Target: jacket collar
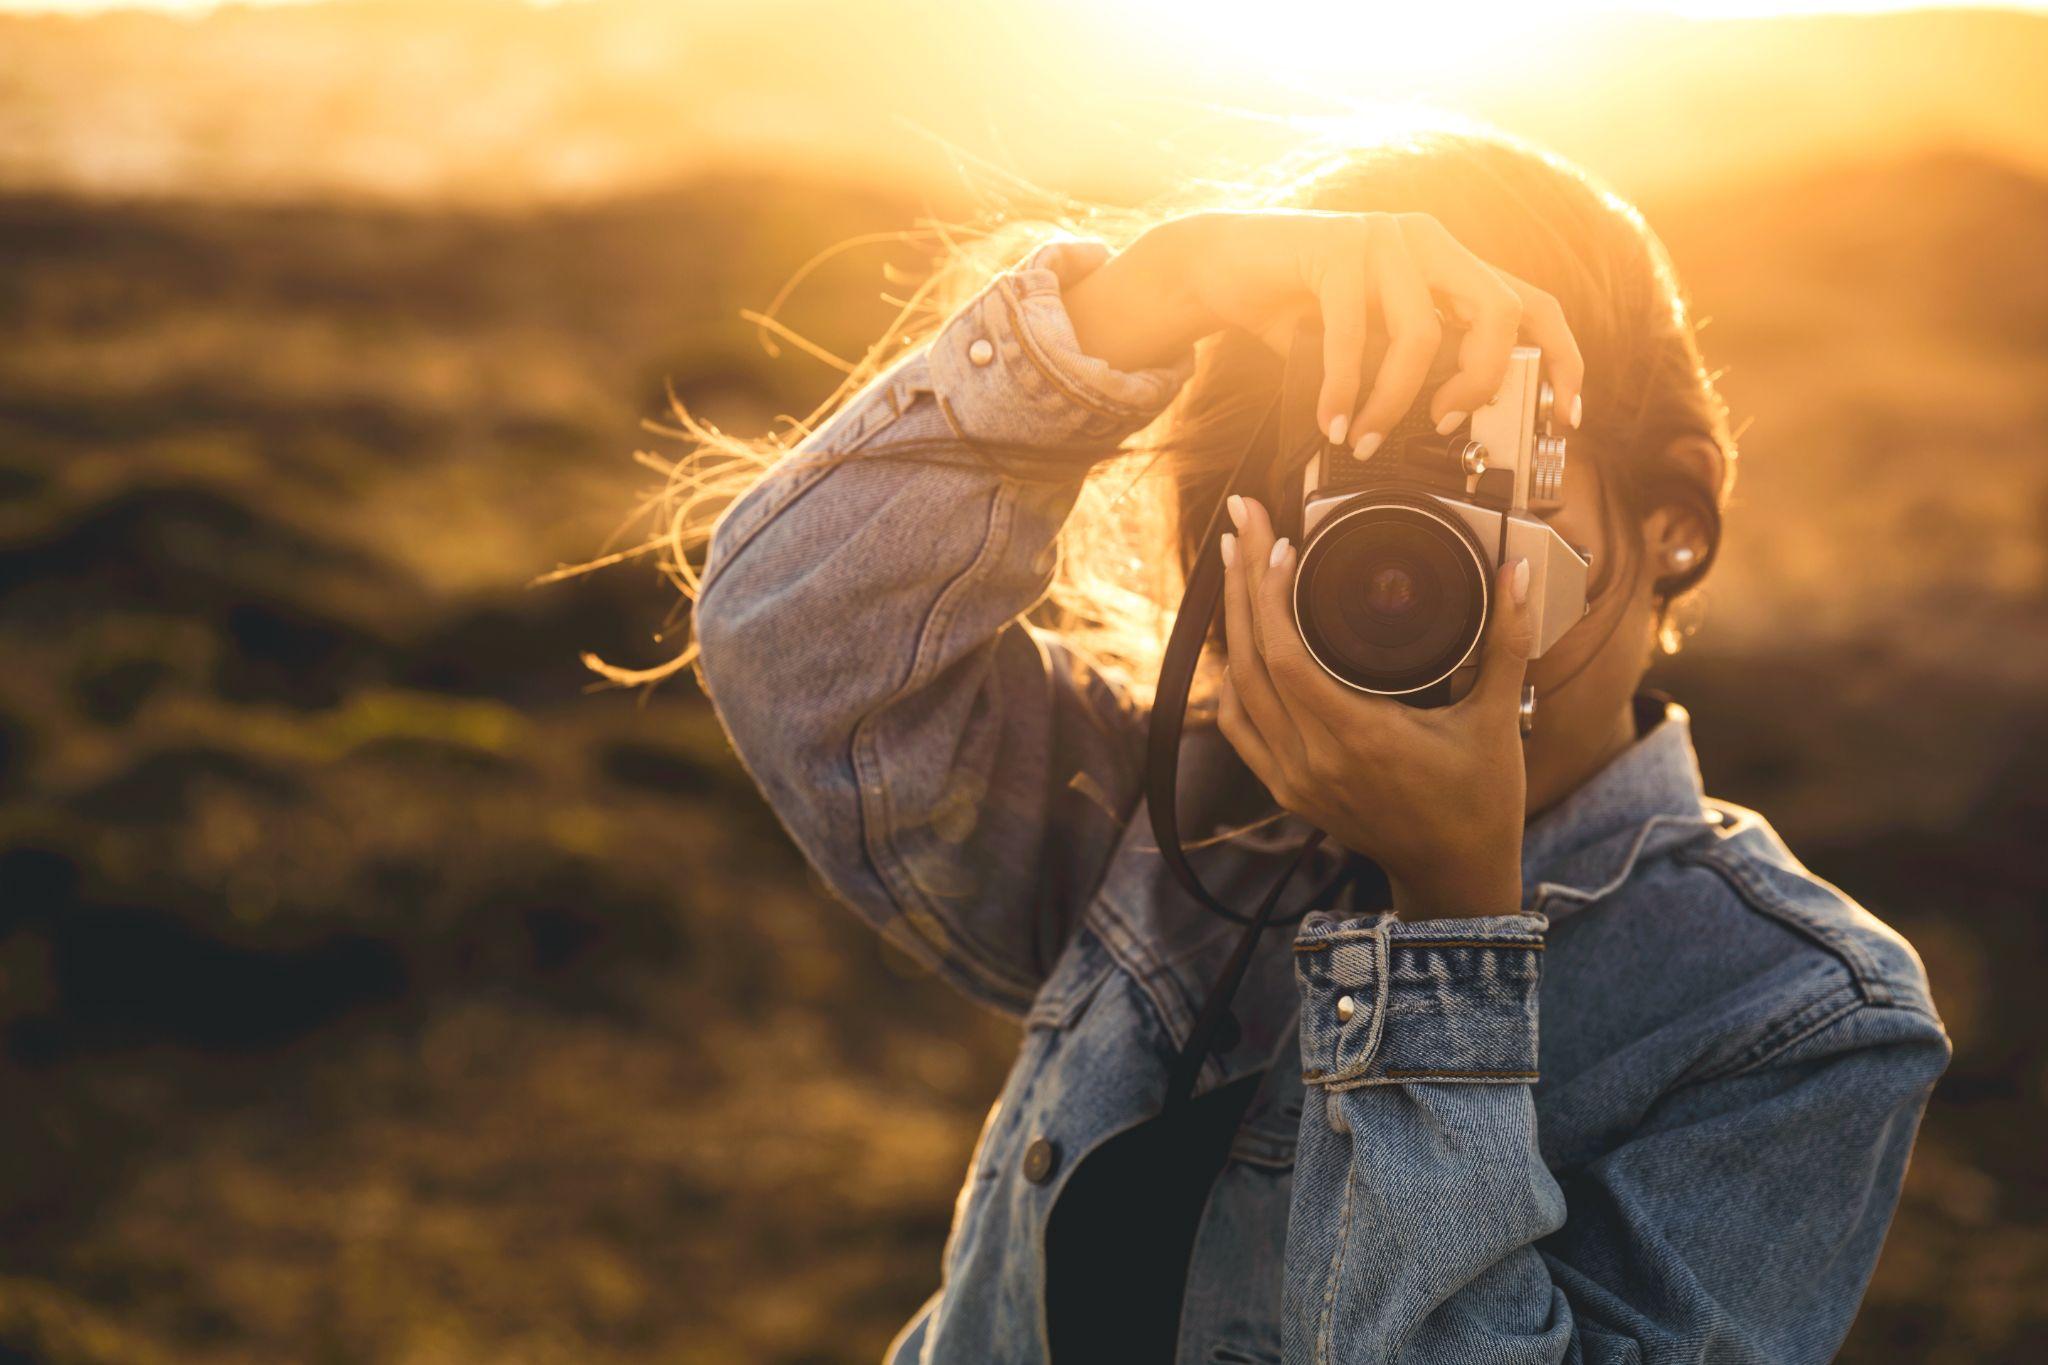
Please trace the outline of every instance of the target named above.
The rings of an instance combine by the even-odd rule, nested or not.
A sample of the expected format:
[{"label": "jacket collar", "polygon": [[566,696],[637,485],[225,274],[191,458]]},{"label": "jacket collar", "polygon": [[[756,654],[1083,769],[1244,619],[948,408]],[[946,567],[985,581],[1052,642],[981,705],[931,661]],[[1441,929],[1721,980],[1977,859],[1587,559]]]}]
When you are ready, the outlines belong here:
[{"label": "jacket collar", "polygon": [[1523,876],[1525,908],[1555,917],[1615,891],[1642,857],[1691,839],[1719,823],[1719,814],[1707,807],[1686,710],[1660,694],[1644,693],[1635,699],[1639,739],[1594,776],[1528,826],[1524,836]]}]

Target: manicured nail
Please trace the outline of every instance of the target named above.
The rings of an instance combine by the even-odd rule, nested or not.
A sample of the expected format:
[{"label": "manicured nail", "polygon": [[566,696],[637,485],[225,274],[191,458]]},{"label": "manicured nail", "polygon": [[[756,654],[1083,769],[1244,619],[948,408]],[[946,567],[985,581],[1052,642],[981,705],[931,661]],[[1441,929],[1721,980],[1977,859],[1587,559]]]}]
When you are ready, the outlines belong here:
[{"label": "manicured nail", "polygon": [[1240,531],[1244,529],[1245,519],[1244,503],[1241,496],[1232,493],[1227,500],[1227,509],[1234,526]]},{"label": "manicured nail", "polygon": [[1529,561],[1525,558],[1519,558],[1515,562],[1511,572],[1510,590],[1513,601],[1517,607],[1525,605],[1530,585],[1531,571]]},{"label": "manicured nail", "polygon": [[1583,411],[1582,395],[1575,394],[1571,404],[1570,417],[1571,426],[1576,430],[1581,426]]},{"label": "manicured nail", "polygon": [[1220,552],[1222,561],[1226,569],[1235,567],[1236,559],[1236,536],[1230,533],[1224,533],[1220,539]]},{"label": "manicured nail", "polygon": [[1383,442],[1383,433],[1369,432],[1360,437],[1354,449],[1355,458],[1362,461],[1371,457]]},{"label": "manicured nail", "polygon": [[1288,538],[1282,537],[1275,544],[1269,562],[1270,567],[1277,568],[1281,566],[1287,557],[1290,549]]},{"label": "manicured nail", "polygon": [[1336,445],[1343,445],[1348,432],[1349,420],[1347,415],[1341,413],[1331,419],[1327,434],[1329,443]]},{"label": "manicured nail", "polygon": [[1468,414],[1462,411],[1453,411],[1446,414],[1437,424],[1435,430],[1440,435],[1448,435],[1466,421]]}]

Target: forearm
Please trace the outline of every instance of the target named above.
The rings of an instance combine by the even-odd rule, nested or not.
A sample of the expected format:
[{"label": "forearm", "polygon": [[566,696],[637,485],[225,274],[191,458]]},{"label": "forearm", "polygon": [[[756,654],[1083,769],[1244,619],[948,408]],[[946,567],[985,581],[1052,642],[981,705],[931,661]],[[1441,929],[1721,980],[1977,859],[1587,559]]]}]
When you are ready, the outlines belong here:
[{"label": "forearm", "polygon": [[[1064,713],[1089,699],[1114,704],[1109,696],[1055,695],[1043,655],[1015,619],[1043,590],[1040,553],[1053,541],[1074,490],[1010,484],[977,465],[856,459],[829,469],[714,568],[696,615],[701,674],[738,755],[821,878],[869,923],[978,1000],[1012,1012],[1027,1005],[1049,944],[1030,888],[1049,825],[1070,814],[1052,805],[1071,768],[1110,792],[1131,786],[1130,764],[1106,745],[1084,748],[1099,729]],[[1110,830],[1073,840],[1107,847]],[[785,478],[808,477],[800,456]]]},{"label": "forearm", "polygon": [[[1108,855],[1118,823],[1087,791],[1116,804],[1135,798],[1140,724],[1118,691],[1018,619],[1044,594],[1055,560],[1051,550],[1092,462],[1171,399],[1180,371],[1116,372],[1074,349],[1053,268],[1038,265],[1001,278],[949,320],[929,348],[881,378],[731,509],[716,532],[695,617],[702,677],[740,756],[821,876],[874,926],[986,1004],[1021,1009],[1062,931],[1060,909]],[[1072,476],[1007,477],[981,446],[1043,446]]]}]

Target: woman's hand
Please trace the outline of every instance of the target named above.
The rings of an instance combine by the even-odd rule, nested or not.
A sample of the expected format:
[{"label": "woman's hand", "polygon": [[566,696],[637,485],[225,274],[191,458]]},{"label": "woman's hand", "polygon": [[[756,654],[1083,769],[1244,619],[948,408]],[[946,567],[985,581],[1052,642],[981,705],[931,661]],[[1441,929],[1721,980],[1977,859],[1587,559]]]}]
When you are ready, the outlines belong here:
[{"label": "woman's hand", "polygon": [[[1518,335],[1525,334],[1543,350],[1559,410],[1578,425],[1584,364],[1555,297],[1479,260],[1428,214],[1352,214],[1280,210],[1192,215],[1157,226],[1069,290],[1065,302],[1083,350],[1122,370],[1166,363],[1202,337],[1230,326],[1258,335],[1284,354],[1296,320],[1311,307],[1321,313],[1324,341],[1324,376],[1318,404],[1318,424],[1335,444],[1349,443],[1363,459],[1412,406],[1440,347],[1446,318],[1464,329],[1457,373],[1430,395],[1430,416],[1446,431],[1497,393]],[[1376,322],[1387,330],[1385,355],[1360,407],[1369,330]]]},{"label": "woman's hand", "polygon": [[1423,710],[1346,688],[1314,662],[1294,622],[1289,602],[1299,556],[1285,539],[1275,542],[1268,513],[1255,499],[1233,497],[1228,508],[1239,533],[1223,538],[1228,668],[1221,695],[1220,724],[1225,736],[1278,802],[1348,848],[1373,858],[1387,874],[1402,919],[1426,919],[1518,914],[1526,782],[1518,702],[1533,635],[1527,610],[1528,564],[1521,559],[1502,566],[1478,681],[1470,694],[1451,706]]}]

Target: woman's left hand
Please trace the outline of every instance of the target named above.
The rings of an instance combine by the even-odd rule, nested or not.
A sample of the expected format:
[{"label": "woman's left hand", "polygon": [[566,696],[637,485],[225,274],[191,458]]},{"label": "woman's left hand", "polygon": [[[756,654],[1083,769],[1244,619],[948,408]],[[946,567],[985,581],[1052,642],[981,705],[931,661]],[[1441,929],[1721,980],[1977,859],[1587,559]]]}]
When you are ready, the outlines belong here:
[{"label": "woman's left hand", "polygon": [[1229,508],[1238,535],[1225,537],[1227,660],[1219,717],[1223,734],[1279,803],[1346,847],[1374,859],[1389,877],[1396,912],[1406,920],[1519,914],[1526,778],[1519,722],[1519,698],[1532,639],[1527,608],[1527,561],[1509,561],[1496,575],[1495,607],[1477,682],[1469,695],[1449,706],[1422,710],[1348,688],[1326,673],[1308,652],[1289,605],[1299,554],[1285,539],[1275,543],[1269,515],[1255,499],[1232,497]]}]

